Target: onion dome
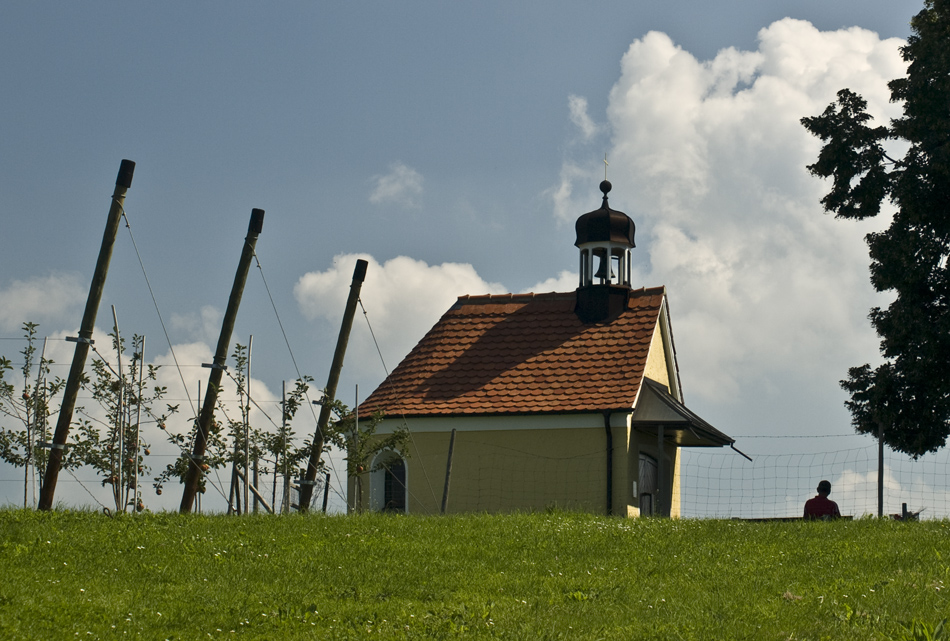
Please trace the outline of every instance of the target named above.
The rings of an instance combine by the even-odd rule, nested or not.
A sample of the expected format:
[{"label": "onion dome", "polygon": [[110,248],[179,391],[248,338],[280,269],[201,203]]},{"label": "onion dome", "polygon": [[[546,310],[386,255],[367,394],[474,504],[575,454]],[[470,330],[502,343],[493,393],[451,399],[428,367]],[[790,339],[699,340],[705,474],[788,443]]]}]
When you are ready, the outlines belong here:
[{"label": "onion dome", "polygon": [[600,190],[604,193],[602,207],[579,217],[575,225],[576,237],[575,246],[579,247],[583,244],[609,242],[635,247],[634,237],[635,233],[635,226],[633,222],[625,213],[611,209],[608,204],[608,193],[612,187],[609,181],[605,180],[600,183]]}]

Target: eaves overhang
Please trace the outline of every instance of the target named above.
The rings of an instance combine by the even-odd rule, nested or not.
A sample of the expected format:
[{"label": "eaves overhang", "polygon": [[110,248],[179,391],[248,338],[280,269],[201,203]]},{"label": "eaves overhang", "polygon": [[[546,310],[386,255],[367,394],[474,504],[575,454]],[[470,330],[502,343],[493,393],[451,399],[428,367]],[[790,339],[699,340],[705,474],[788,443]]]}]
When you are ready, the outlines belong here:
[{"label": "eaves overhang", "polygon": [[637,404],[632,416],[632,427],[637,430],[655,433],[661,427],[674,443],[681,447],[714,447],[733,446],[735,440],[717,429],[670,395],[665,386],[644,376]]}]

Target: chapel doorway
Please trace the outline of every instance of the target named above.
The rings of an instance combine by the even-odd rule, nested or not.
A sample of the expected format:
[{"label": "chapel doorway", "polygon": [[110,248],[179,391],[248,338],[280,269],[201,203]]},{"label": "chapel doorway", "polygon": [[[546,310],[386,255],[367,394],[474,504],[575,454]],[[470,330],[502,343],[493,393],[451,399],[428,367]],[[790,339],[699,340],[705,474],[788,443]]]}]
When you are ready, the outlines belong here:
[{"label": "chapel doorway", "polygon": [[652,516],[655,512],[655,500],[657,491],[658,469],[656,458],[640,452],[639,459],[639,482],[638,480],[640,516]]}]

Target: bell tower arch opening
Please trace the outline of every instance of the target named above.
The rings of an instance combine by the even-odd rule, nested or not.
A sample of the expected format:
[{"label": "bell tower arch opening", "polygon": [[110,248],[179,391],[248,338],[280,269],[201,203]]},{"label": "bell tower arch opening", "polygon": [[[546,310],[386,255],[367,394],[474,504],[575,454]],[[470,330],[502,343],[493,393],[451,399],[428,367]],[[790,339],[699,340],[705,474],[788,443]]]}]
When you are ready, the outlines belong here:
[{"label": "bell tower arch opening", "polygon": [[575,224],[576,238],[575,245],[579,250],[579,285],[577,291],[577,314],[585,323],[596,322],[615,316],[625,308],[632,281],[631,253],[634,247],[635,225],[625,213],[610,208],[607,195],[611,189],[611,183],[605,180],[599,185],[604,197],[601,208],[580,216]]}]

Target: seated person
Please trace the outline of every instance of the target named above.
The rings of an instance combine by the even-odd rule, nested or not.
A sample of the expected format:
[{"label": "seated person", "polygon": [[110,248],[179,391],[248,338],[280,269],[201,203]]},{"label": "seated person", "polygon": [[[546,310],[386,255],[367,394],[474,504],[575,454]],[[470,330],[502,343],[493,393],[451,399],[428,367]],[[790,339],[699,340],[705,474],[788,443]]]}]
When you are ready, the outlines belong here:
[{"label": "seated person", "polygon": [[827,520],[833,518],[837,518],[841,516],[838,506],[835,502],[828,499],[831,489],[830,481],[822,480],[818,485],[817,489],[818,495],[806,501],[804,508],[804,513],[803,518],[808,519],[820,519]]}]

